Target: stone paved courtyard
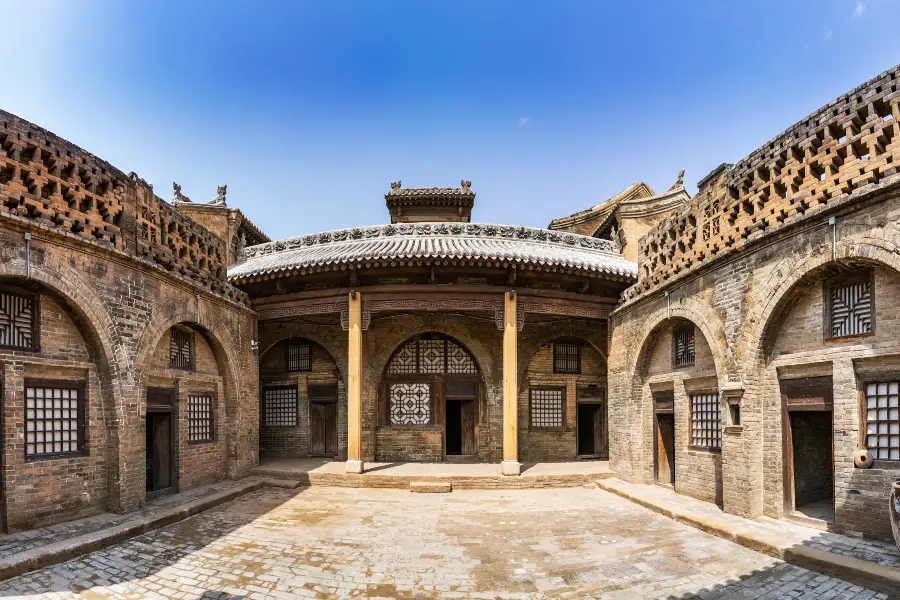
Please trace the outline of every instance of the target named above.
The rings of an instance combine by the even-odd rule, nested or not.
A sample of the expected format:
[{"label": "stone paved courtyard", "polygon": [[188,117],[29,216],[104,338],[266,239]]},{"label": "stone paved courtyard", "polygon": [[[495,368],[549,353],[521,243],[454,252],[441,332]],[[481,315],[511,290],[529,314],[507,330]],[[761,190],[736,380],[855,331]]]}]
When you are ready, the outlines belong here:
[{"label": "stone paved courtyard", "polygon": [[870,590],[786,564],[672,521],[602,490],[582,488],[550,490],[474,491],[441,495],[411,494],[405,491],[314,487],[297,490],[266,488],[182,522],[64,564],[0,583],[0,596],[114,598],[387,598],[660,598],[886,598]]}]

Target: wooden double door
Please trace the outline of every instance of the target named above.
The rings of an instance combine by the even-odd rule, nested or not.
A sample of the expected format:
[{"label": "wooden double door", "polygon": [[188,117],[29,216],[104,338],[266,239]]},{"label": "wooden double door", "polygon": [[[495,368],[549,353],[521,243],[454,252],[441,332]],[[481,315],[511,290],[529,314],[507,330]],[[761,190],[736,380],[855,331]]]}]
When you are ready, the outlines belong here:
[{"label": "wooden double door", "polygon": [[337,385],[308,385],[310,406],[309,419],[309,455],[314,456],[333,457],[338,455],[338,430]]}]

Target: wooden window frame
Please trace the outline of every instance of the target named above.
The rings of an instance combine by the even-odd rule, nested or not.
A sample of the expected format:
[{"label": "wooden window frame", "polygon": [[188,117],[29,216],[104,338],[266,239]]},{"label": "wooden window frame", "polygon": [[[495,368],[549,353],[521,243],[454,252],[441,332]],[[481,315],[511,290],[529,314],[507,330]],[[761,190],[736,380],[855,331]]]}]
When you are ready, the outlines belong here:
[{"label": "wooden window frame", "polygon": [[[876,330],[876,305],[874,269],[868,268],[858,271],[839,275],[823,281],[823,339],[827,342],[844,341],[874,337]],[[870,320],[871,326],[869,332],[842,336],[832,336],[832,289],[864,282],[868,282],[870,295]]]},{"label": "wooden window frame", "polygon": [[[180,327],[173,327],[170,331],[169,364],[169,369],[192,372],[196,372],[196,332],[192,330],[188,330]],[[189,357],[190,366],[179,366],[174,364],[174,358],[172,354],[172,346],[175,342],[175,336],[179,334],[187,336],[190,359]]]},{"label": "wooden window frame", "polygon": [[[687,392],[688,406],[687,434],[688,436],[688,449],[692,451],[705,452],[719,454],[722,452],[722,445],[724,429],[722,422],[722,395],[718,389],[698,389]],[[719,431],[719,446],[715,447],[709,446],[698,446],[693,444],[693,428],[694,418],[692,402],[693,396],[714,395],[717,397],[719,417],[718,419]]]},{"label": "wooden window frame", "polygon": [[[303,339],[294,339],[287,342],[284,349],[285,353],[285,372],[290,373],[308,373],[312,371],[313,357],[313,352],[312,343]],[[298,369],[291,369],[291,363],[290,352],[293,347],[301,348],[306,346],[308,353],[308,368],[303,368],[301,357],[298,354]]]},{"label": "wooden window frame", "polygon": [[[436,418],[437,393],[441,387],[438,377],[420,375],[414,376],[400,376],[394,375],[390,380],[386,381],[384,386],[385,404],[385,426],[393,428],[404,429],[432,429],[439,424]],[[396,384],[424,384],[428,386],[429,390],[428,408],[429,406],[428,423],[416,424],[403,424],[391,422],[390,405],[390,386]]]},{"label": "wooden window frame", "polygon": [[[528,399],[528,431],[566,431],[567,405],[567,386],[551,385],[538,385],[536,386],[529,386]],[[552,427],[548,426],[535,426],[532,419],[533,409],[533,400],[532,393],[535,391],[558,391],[562,393],[561,412],[561,425]]]},{"label": "wooden window frame", "polygon": [[40,303],[41,295],[35,292],[27,292],[11,286],[4,285],[0,285],[0,293],[18,297],[31,299],[33,305],[32,316],[32,334],[33,344],[30,346],[0,345],[0,349],[22,351],[39,353],[41,350],[40,338],[41,331],[40,327],[41,319]]},{"label": "wooden window frame", "polygon": [[[261,425],[261,427],[268,429],[293,429],[299,426],[300,420],[299,412],[300,400],[299,388],[295,385],[264,385],[262,387]],[[266,392],[270,390],[276,391],[283,390],[291,390],[296,394],[294,410],[294,425],[270,425],[266,423],[266,419],[268,412],[266,400]]]},{"label": "wooden window frame", "polygon": [[[553,349],[553,374],[580,375],[582,370],[582,360],[581,344],[574,341],[557,341],[552,343]],[[558,356],[560,347],[568,347],[575,348],[576,352],[576,365],[575,370],[565,369],[558,369]],[[565,357],[565,362],[568,362],[568,356]]]},{"label": "wooden window frame", "polygon": [[[675,327],[672,329],[672,362],[673,368],[678,369],[690,368],[696,366],[696,354],[697,346],[696,325],[691,324]],[[691,331],[693,347],[692,361],[679,364],[677,347],[678,345],[678,332]]]},{"label": "wooden window frame", "polygon": [[[216,392],[200,390],[196,391],[188,391],[187,396],[185,420],[188,445],[203,445],[217,442],[218,428],[217,417],[218,419],[218,397]],[[200,440],[191,440],[191,397],[207,396],[211,399],[210,406],[210,434],[209,438]]]},{"label": "wooden window frame", "polygon": [[[872,373],[858,374],[857,377],[859,400],[859,438],[861,447],[868,450],[867,437],[868,416],[867,401],[867,385],[874,383],[900,382],[900,372],[894,371],[889,371],[881,373]],[[900,464],[900,460],[884,459],[874,459],[874,466],[881,466],[886,469],[897,469]]]},{"label": "wooden window frame", "polygon": [[83,457],[88,455],[87,436],[87,386],[85,381],[26,378],[24,382],[23,393],[23,410],[22,417],[27,437],[27,426],[26,409],[27,388],[34,387],[75,390],[79,393],[77,419],[76,423],[78,435],[77,450],[68,452],[35,454],[31,455],[27,454],[27,441],[23,446],[23,452],[26,462],[36,462],[44,460],[63,459]]}]

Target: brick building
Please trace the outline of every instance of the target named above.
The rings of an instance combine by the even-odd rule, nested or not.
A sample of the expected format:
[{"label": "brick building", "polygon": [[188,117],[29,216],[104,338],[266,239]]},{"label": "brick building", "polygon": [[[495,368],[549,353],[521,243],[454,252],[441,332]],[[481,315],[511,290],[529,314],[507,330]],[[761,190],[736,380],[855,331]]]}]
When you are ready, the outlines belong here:
[{"label": "brick building", "polygon": [[551,223],[547,229],[471,223],[476,195],[466,180],[457,188],[405,188],[397,181],[384,197],[391,223],[271,241],[238,210],[227,206],[225,185],[210,202],[191,202],[175,183],[171,202],[162,201],[148,183],[13,115],[0,112],[0,436],[0,503],[4,530],[16,530],[104,511],[129,511],[158,495],[248,473],[262,458],[338,458],[354,473],[372,461],[501,462],[504,474],[516,475],[522,462],[607,458],[620,478],[659,483],[741,515],[789,517],[884,539],[891,535],[885,508],[889,482],[900,478],[900,361],[896,317],[900,286],[900,174],[900,69],[892,69],[825,106],[734,165],[724,163],[700,181],[693,199],[679,180],[661,195],[641,181],[601,204]]}]

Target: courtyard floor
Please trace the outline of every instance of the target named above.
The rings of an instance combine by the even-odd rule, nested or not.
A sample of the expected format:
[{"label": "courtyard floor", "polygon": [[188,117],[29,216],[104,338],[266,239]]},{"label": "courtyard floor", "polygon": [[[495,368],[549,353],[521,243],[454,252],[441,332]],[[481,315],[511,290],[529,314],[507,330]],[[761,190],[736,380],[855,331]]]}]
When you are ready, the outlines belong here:
[{"label": "courtyard floor", "polygon": [[887,598],[870,590],[778,561],[669,519],[603,490],[590,488],[496,491],[465,491],[442,495],[390,490],[314,487],[295,490],[266,488],[183,521],[101,551],[0,583],[0,597],[165,598],[416,598],[586,598]]}]

